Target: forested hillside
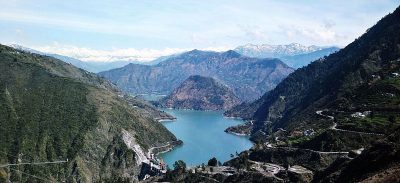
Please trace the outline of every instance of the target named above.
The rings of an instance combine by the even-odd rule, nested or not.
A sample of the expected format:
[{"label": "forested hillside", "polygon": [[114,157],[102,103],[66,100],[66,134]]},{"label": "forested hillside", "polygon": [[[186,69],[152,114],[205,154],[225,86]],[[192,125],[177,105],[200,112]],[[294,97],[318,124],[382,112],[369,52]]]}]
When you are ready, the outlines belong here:
[{"label": "forested hillside", "polygon": [[[165,128],[153,118],[161,116],[153,111],[145,110],[145,104],[141,107],[134,108],[131,103],[125,100],[122,93],[118,92],[111,84],[95,75],[53,58],[24,52],[5,46],[0,46],[0,165],[0,180],[9,180],[13,182],[43,182],[40,177],[50,181],[87,182],[122,179],[131,180],[137,179],[139,165],[137,152],[131,146],[137,144],[146,152],[150,147],[160,145],[177,139]],[[41,162],[60,162],[53,164],[33,164]],[[7,166],[7,164],[19,164],[24,162],[27,165]],[[39,177],[36,179],[26,174]]]}]

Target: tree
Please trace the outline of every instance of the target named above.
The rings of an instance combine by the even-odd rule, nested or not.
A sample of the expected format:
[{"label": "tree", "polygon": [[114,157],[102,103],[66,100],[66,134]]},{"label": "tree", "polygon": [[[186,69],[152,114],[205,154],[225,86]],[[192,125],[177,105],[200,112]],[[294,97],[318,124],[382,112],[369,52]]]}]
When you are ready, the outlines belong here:
[{"label": "tree", "polygon": [[396,117],[393,115],[392,115],[388,117],[389,122],[393,123],[392,124],[396,123]]},{"label": "tree", "polygon": [[218,161],[217,160],[214,156],[213,158],[211,158],[208,162],[208,166],[217,166]]},{"label": "tree", "polygon": [[168,164],[166,167],[167,171],[170,171],[171,169]]},{"label": "tree", "polygon": [[177,160],[179,161],[175,161],[174,165],[173,163],[174,170],[183,170],[183,172],[186,168],[186,163],[182,160]]}]

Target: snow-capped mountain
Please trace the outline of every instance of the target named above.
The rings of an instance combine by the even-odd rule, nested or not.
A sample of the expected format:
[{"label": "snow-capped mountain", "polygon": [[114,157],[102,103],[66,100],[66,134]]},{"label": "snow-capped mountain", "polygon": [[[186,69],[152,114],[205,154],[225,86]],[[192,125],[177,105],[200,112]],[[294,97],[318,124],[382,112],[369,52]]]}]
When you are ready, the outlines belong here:
[{"label": "snow-capped mountain", "polygon": [[339,50],[340,48],[332,46],[333,47],[326,47],[311,45],[313,46],[306,46],[296,43],[285,45],[274,45],[264,44],[260,45],[248,44],[235,48],[235,51],[243,55],[251,57],[262,58],[278,58],[285,62],[288,65],[294,68],[299,68],[307,65],[313,61],[319,58],[326,56]]},{"label": "snow-capped mountain", "polygon": [[291,43],[293,44],[283,45],[277,45],[261,44],[263,45],[248,44],[235,48],[235,51],[239,53],[247,56],[256,57],[266,58],[269,57],[277,58],[302,54],[313,52],[319,50],[323,49],[326,47],[314,46],[315,45],[310,46],[306,46],[296,43]]},{"label": "snow-capped mountain", "polygon": [[122,67],[130,63],[142,63],[140,62],[131,61],[127,61],[121,60],[123,61],[104,62],[100,62],[82,61],[78,59],[62,55],[50,53],[47,53],[39,51],[23,46],[15,44],[8,45],[18,50],[19,50],[31,53],[48,56],[53,57],[60,60],[73,65],[79,68],[92,72],[97,73],[103,71],[109,70]]}]

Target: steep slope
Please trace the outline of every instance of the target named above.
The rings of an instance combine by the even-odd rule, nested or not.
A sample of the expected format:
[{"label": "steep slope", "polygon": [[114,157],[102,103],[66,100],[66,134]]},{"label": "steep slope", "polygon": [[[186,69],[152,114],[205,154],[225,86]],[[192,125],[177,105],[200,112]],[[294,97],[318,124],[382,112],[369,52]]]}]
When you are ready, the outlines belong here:
[{"label": "steep slope", "polygon": [[[8,179],[14,182],[41,182],[43,178],[50,181],[69,182],[88,182],[112,180],[136,180],[142,158],[141,153],[145,153],[150,147],[163,145],[167,142],[177,139],[162,125],[154,119],[155,111],[148,112],[145,106],[132,107],[132,102],[124,99],[122,94],[106,81],[95,75],[53,58],[24,52],[5,46],[0,45],[0,165],[1,179]],[[41,162],[57,162],[54,164],[30,164]],[[26,165],[8,165],[6,164],[27,163]]]},{"label": "steep slope", "polygon": [[187,79],[176,89],[168,96],[160,101],[161,106],[171,108],[193,109],[198,110],[224,110],[229,109],[234,106],[240,103],[240,101],[228,87],[218,82],[214,79],[197,75],[193,75],[195,76],[191,76]]},{"label": "steep slope", "polygon": [[286,78],[273,90],[267,93],[256,102],[239,107],[227,112],[226,115],[247,118],[256,120],[253,133],[275,131],[279,128],[284,128],[291,131],[312,128],[318,129],[331,127],[349,130],[382,133],[386,133],[385,129],[392,128],[391,125],[398,126],[400,110],[400,78],[398,77],[400,70],[400,8],[385,17],[363,35],[340,51],[318,60],[303,68],[297,70]]},{"label": "steep slope", "polygon": [[351,160],[343,161],[338,162],[333,164],[325,170],[316,175],[314,182],[387,182],[400,182],[400,145],[400,129],[396,129],[395,132],[383,140],[377,142],[370,148],[366,150],[359,156]]},{"label": "steep slope", "polygon": [[221,52],[223,53],[194,50],[173,57],[153,66],[148,66],[132,64],[121,68],[99,73],[102,76],[110,80],[125,91],[133,93],[150,93],[154,92],[162,94],[169,94],[191,75],[200,75],[208,77],[212,77],[225,83],[228,87],[232,88],[235,94],[244,101],[248,101],[256,99],[265,92],[272,89],[293,70],[278,59],[261,59],[245,57],[233,51]]}]

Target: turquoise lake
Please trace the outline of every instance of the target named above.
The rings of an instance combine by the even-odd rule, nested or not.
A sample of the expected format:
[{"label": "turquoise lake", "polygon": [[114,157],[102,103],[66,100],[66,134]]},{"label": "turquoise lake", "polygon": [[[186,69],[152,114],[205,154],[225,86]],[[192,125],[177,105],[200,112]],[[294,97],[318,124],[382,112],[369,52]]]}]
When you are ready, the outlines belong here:
[{"label": "turquoise lake", "polygon": [[151,101],[155,101],[159,100],[167,95],[153,94],[137,94],[139,95],[135,95],[135,96],[144,100]]},{"label": "turquoise lake", "polygon": [[227,127],[243,123],[243,120],[232,119],[223,117],[223,111],[201,111],[187,110],[165,109],[161,109],[176,117],[175,121],[162,122],[162,124],[174,134],[179,139],[183,141],[183,145],[178,147],[171,151],[159,155],[171,168],[174,162],[178,160],[182,160],[186,162],[187,166],[192,166],[201,165],[201,163],[207,163],[210,158],[215,157],[222,163],[230,159],[230,154],[240,153],[242,151],[251,148],[253,144],[248,138],[229,134],[224,131]]}]

